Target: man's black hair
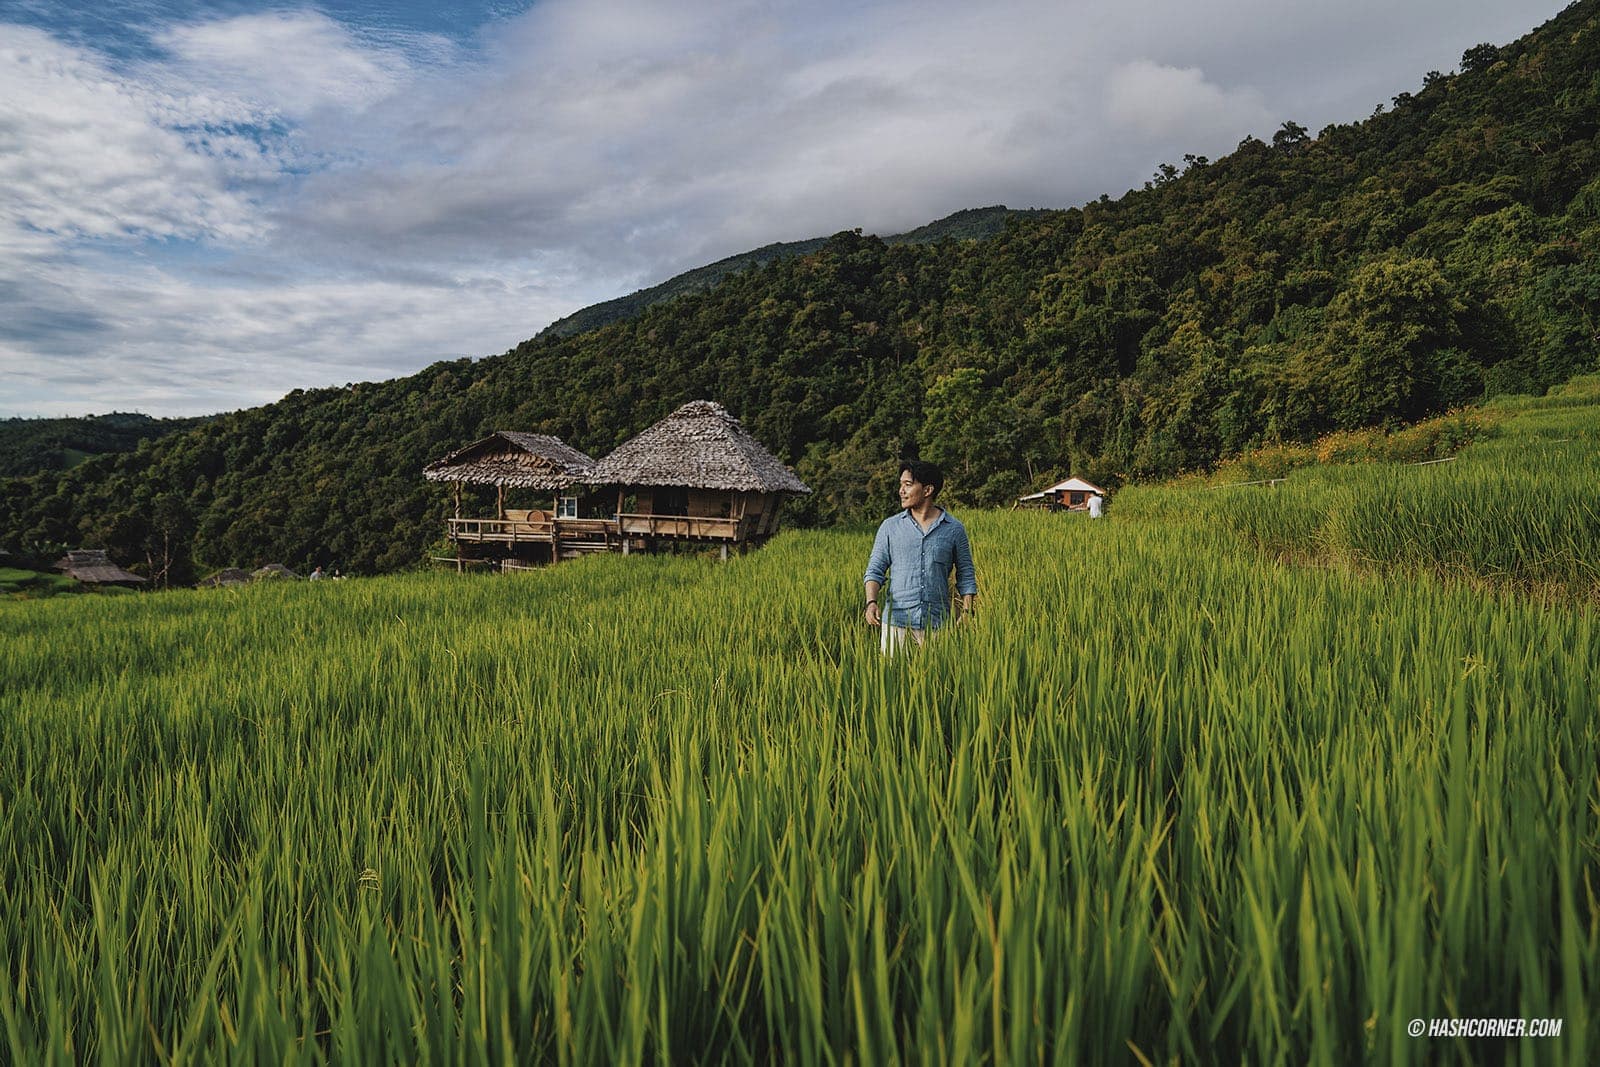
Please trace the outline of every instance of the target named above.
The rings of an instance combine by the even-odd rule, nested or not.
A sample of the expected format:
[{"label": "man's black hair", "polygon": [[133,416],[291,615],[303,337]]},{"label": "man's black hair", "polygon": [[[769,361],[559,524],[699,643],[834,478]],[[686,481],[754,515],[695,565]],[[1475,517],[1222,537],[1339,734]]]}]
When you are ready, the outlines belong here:
[{"label": "man's black hair", "polygon": [[914,459],[903,461],[900,468],[900,474],[909,472],[915,481],[933,487],[935,498],[942,489],[944,480],[942,471],[938,465],[931,462]]}]

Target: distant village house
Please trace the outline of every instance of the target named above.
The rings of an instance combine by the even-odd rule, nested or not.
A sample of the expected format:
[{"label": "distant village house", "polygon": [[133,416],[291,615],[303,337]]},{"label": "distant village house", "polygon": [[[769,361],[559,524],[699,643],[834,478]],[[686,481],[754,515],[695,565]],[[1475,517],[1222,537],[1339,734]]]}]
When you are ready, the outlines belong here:
[{"label": "distant village house", "polygon": [[1097,494],[1103,497],[1106,495],[1103,489],[1075,476],[1041,491],[1020,497],[1017,502],[1020,507],[1046,507],[1052,510],[1088,510],[1089,496]]}]

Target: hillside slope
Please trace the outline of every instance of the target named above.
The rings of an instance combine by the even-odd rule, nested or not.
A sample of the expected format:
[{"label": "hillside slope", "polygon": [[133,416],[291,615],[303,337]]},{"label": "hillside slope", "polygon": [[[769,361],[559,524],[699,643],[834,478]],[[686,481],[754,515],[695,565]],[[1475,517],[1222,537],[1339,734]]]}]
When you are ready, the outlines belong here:
[{"label": "hillside slope", "polygon": [[1400,423],[1486,395],[1539,392],[1597,364],[1600,321],[1600,0],[1583,0],[1516,44],[1469,49],[1457,75],[1434,74],[1366,120],[1310,133],[1289,122],[1267,143],[1249,138],[1225,159],[1162,167],[1145,189],[1075,209],[1011,219],[989,240],[896,244],[845,232],[811,253],[731,274],[711,289],[650,307],[634,318],[570,337],[538,337],[496,358],[439,363],[405,379],[302,393],[65,472],[0,483],[0,547],[41,554],[60,544],[103,546],[128,563],[176,551],[174,573],[271,560],[381,571],[412,564],[440,534],[445,492],[422,481],[419,468],[451,448],[499,427],[554,434],[597,456],[687,399],[719,399],[816,490],[793,515],[805,524],[867,519],[889,507],[895,458],[912,450],[947,466],[951,501],[994,503],[1067,471],[1113,482],[1199,468],[1263,442],[1305,440],[1331,430]]},{"label": "hillside slope", "polygon": [[[726,258],[683,273],[664,282],[615,299],[597,303],[555,321],[538,334],[538,338],[570,336],[636,317],[651,306],[711,288],[730,275],[781,260],[818,252],[826,244],[825,237],[801,241],[778,243]],[[1008,218],[1041,214],[1031,210],[1013,210],[1000,206],[964,210],[908,232],[883,238],[886,244],[925,244],[943,240],[983,240],[1001,233]]]},{"label": "hillside slope", "polygon": [[138,413],[114,412],[110,414],[75,418],[0,418],[0,477],[29,475],[44,471],[66,470],[91,457],[133,450],[140,443],[194,427],[205,420],[201,418],[158,419]]}]

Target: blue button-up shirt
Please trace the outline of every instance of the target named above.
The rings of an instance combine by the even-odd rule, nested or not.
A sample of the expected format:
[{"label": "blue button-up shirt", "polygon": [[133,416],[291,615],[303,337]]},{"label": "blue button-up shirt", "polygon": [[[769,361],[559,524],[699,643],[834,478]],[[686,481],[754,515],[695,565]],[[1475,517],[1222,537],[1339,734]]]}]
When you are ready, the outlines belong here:
[{"label": "blue button-up shirt", "polygon": [[968,535],[963,524],[943,509],[925,532],[907,509],[884,520],[878,529],[863,581],[883,583],[887,573],[892,572],[890,624],[928,630],[943,624],[949,612],[949,576],[952,568],[956,571],[958,595],[976,595],[977,585]]}]

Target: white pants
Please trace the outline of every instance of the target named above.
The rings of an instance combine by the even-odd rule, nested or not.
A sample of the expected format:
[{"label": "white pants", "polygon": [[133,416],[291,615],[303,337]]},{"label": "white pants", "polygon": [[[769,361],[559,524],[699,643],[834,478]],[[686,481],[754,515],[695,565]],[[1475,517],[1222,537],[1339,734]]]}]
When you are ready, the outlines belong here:
[{"label": "white pants", "polygon": [[924,645],[927,639],[927,632],[921,629],[888,625],[881,626],[880,650],[883,655],[893,655],[906,646],[908,638],[918,646]]}]

